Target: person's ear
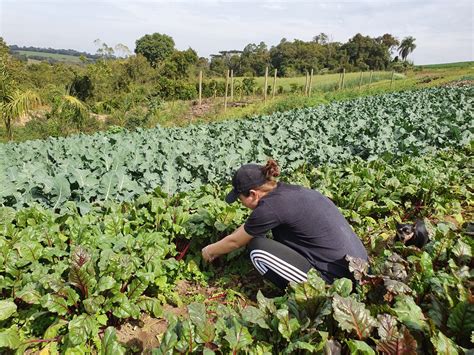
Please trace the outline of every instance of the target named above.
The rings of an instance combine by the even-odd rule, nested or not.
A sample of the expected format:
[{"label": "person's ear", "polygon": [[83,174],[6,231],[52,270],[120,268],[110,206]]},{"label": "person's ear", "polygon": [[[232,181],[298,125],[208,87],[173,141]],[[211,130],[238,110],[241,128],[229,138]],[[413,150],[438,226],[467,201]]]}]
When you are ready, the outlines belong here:
[{"label": "person's ear", "polygon": [[250,197],[251,195],[254,200],[258,195],[257,191],[252,189],[249,191]]}]

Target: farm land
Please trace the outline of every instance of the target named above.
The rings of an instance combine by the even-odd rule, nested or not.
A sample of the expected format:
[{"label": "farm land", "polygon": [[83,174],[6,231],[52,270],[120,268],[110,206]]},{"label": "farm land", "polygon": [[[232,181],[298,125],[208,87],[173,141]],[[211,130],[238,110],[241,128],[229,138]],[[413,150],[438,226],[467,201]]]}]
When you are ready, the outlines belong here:
[{"label": "farm land", "polygon": [[[428,67],[399,76],[391,83],[389,72],[378,81],[358,87],[359,73],[353,73],[346,78],[354,86],[339,90],[324,91],[316,86],[327,76],[328,86],[337,84],[337,73],[316,77],[313,97],[292,92],[264,103],[255,97],[250,105],[222,110],[222,97],[212,104],[216,112],[171,125],[171,121],[151,129],[105,131],[0,145],[0,349],[6,353],[77,354],[164,353],[310,353],[335,352],[372,354],[379,353],[462,353],[473,347],[474,313],[472,297],[473,195],[472,187],[474,95],[472,64]],[[285,293],[262,281],[242,249],[206,265],[199,254],[202,247],[227,235],[244,221],[249,212],[237,204],[227,205],[224,201],[233,168],[248,161],[264,161],[268,156],[277,159],[283,168],[282,180],[318,189],[336,203],[370,252],[370,264],[349,261],[358,284],[342,278],[329,286],[313,271],[305,284],[291,284]],[[393,240],[396,222],[414,221],[417,217],[426,220],[431,238],[425,248],[407,247]],[[279,84],[291,89],[290,79]],[[298,79],[294,85],[304,85],[304,79]],[[243,132],[238,140],[234,132]]]}]

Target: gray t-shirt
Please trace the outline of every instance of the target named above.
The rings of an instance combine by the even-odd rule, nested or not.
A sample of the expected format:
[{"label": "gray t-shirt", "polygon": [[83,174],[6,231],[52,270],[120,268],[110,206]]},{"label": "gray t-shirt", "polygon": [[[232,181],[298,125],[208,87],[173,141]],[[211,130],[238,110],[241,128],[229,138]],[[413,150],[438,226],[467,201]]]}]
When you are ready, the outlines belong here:
[{"label": "gray t-shirt", "polygon": [[302,255],[331,282],[335,278],[347,277],[352,278],[345,256],[349,255],[367,260],[368,256],[364,246],[347,221],[332,201],[317,191],[294,185],[278,182],[277,187],[260,200],[258,206],[254,209],[244,225],[245,232],[254,237],[265,237],[267,232],[271,230],[275,240],[288,246]]}]

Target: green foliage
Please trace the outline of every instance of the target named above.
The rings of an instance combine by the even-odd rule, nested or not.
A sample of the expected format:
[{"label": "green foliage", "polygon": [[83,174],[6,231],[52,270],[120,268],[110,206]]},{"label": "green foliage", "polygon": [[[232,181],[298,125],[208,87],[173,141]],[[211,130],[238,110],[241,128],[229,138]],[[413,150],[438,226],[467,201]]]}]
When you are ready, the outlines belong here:
[{"label": "green foliage", "polygon": [[90,78],[86,75],[82,76],[76,76],[73,81],[70,88],[70,91],[73,96],[75,96],[82,101],[84,101],[91,97],[93,92],[93,84]]},{"label": "green foliage", "polygon": [[173,54],[175,42],[170,36],[163,34],[157,33],[152,34],[148,34],[136,40],[136,44],[135,53],[143,55],[154,68],[161,62],[165,60]]},{"label": "green foliage", "polygon": [[4,56],[0,62],[0,116],[5,125],[7,133],[8,140],[12,140],[13,137],[12,126],[13,121],[24,115],[28,115],[30,111],[41,104],[41,100],[38,94],[32,90],[27,90],[23,91],[18,89],[6,65]]},{"label": "green foliage", "polygon": [[[0,199],[0,323],[0,352],[39,350],[46,339],[45,352],[121,354],[126,350],[118,343],[114,329],[129,319],[138,319],[143,312],[168,321],[168,328],[154,353],[244,353],[349,352],[367,354],[378,352],[402,354],[431,353],[457,353],[472,347],[473,315],[471,289],[472,240],[460,227],[472,215],[472,133],[469,125],[472,118],[472,88],[428,90],[376,97],[274,115],[246,121],[186,128],[100,134],[1,146]],[[314,269],[308,273],[308,282],[290,285],[285,294],[271,299],[256,291],[256,302],[228,289],[225,301],[194,302],[197,298],[179,296],[175,291],[178,280],[198,280],[205,283],[216,270],[201,263],[200,248],[230,233],[243,222],[248,212],[237,204],[229,205],[222,201],[228,188],[220,185],[238,164],[251,160],[262,161],[268,156],[275,156],[285,168],[283,180],[315,188],[335,201],[370,250],[370,265],[363,260],[347,258],[356,282],[343,278],[327,286]],[[423,250],[393,242],[394,223],[426,216],[431,240]],[[179,319],[165,311],[167,304],[187,305],[187,315]],[[243,269],[242,255],[229,256],[240,273]],[[443,222],[444,215],[452,215],[457,224]],[[187,257],[178,245],[189,243]],[[130,94],[129,112],[136,98]],[[235,132],[246,132],[237,142]]]},{"label": "green foliage", "polygon": [[[115,337],[113,328],[130,318],[138,318],[143,311],[157,317],[164,317],[162,305],[176,299],[173,293],[177,279],[205,279],[198,256],[202,246],[227,234],[243,222],[247,212],[237,205],[228,205],[223,202],[225,191],[217,187],[206,186],[199,190],[168,196],[158,189],[153,193],[120,205],[108,203],[81,216],[74,203],[66,202],[60,215],[37,206],[16,211],[7,207],[0,208],[0,289],[3,299],[0,303],[0,348],[18,349],[36,344],[25,342],[36,339],[54,339],[54,346],[59,352],[76,351],[91,346],[103,354],[124,352]],[[218,347],[222,352],[254,352],[286,349],[288,354],[298,351],[316,352],[339,347],[357,353],[369,354],[376,350],[390,353],[443,352],[471,347],[469,336],[473,326],[469,297],[470,273],[466,269],[472,260],[469,237],[453,226],[437,221],[430,227],[431,239],[425,251],[389,243],[375,227],[387,229],[384,225],[398,217],[388,212],[382,216],[367,217],[362,215],[356,229],[371,250],[371,266],[357,259],[350,259],[350,268],[358,282],[353,284],[349,279],[336,280],[333,285],[326,285],[314,270],[309,271],[307,283],[291,284],[284,296],[268,299],[258,292],[255,303],[243,305],[225,302],[192,303],[187,306],[189,318],[176,319],[169,317],[169,325],[155,354],[173,351],[207,352]],[[371,206],[374,210],[381,209],[394,191],[383,187],[390,178],[382,177],[387,165],[393,163],[388,157],[370,162],[358,162],[306,172],[306,182],[317,182],[320,189],[338,201],[344,201],[346,194],[352,202],[349,209],[362,214],[367,201],[358,199],[360,185],[346,186],[344,180],[354,176],[363,176],[374,185],[366,191],[380,193]],[[420,158],[403,157],[397,164],[397,190],[403,190],[413,177],[401,178],[416,167],[423,167],[417,173],[419,177],[428,171],[442,180],[442,188],[431,187],[438,202],[445,207],[443,213],[460,213],[455,200],[473,200],[465,189],[467,182],[463,166],[469,159],[469,155],[442,152]],[[177,260],[177,240],[192,240],[189,259]],[[30,314],[48,314],[48,321],[42,325],[31,320]],[[295,181],[303,179],[302,169],[288,179]],[[394,206],[403,213],[404,206],[395,200]],[[442,166],[449,177],[444,176],[435,166]],[[78,173],[78,182],[88,179]],[[191,260],[198,260],[190,270]],[[369,247],[376,237],[375,247]]]},{"label": "green foliage", "polygon": [[412,36],[408,36],[402,40],[398,48],[398,50],[403,61],[404,60],[405,60],[408,55],[412,52],[413,52],[416,47],[415,40]]},{"label": "green foliage", "polygon": [[[0,175],[0,203],[9,206],[21,207],[36,202],[49,207],[62,207],[66,195],[84,210],[108,200],[128,201],[144,192],[150,192],[159,185],[167,193],[195,189],[207,183],[225,183],[236,167],[249,161],[263,162],[270,156],[278,160],[285,173],[292,172],[304,163],[309,167],[324,164],[336,164],[352,160],[356,157],[373,161],[385,155],[391,156],[393,160],[402,153],[418,156],[444,147],[462,147],[470,143],[472,136],[469,126],[471,120],[472,88],[434,89],[372,97],[244,120],[205,125],[192,125],[183,129],[158,128],[130,133],[100,134],[0,146],[0,164],[8,174]],[[350,209],[352,203],[367,201],[357,215],[371,216],[375,211],[369,199],[393,190],[392,198],[385,199],[385,206],[377,211],[382,214],[392,210],[397,202],[404,204],[431,201],[433,192],[430,186],[435,175],[420,175],[415,167],[410,166],[409,177],[389,175],[394,171],[386,166],[388,179],[377,192],[368,193],[370,182],[349,200],[337,201],[342,208]],[[357,178],[348,176],[346,189],[360,184],[370,171]],[[403,192],[397,189],[402,179],[408,185]],[[243,138],[235,140],[235,132],[246,132]],[[412,106],[422,106],[424,109],[412,110]],[[68,181],[69,191],[61,186]]]}]

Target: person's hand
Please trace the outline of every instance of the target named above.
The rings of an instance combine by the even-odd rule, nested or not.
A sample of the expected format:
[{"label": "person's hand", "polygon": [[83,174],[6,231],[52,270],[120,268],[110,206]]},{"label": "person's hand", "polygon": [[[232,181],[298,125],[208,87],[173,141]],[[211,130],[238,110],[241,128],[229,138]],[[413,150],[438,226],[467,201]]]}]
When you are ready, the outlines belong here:
[{"label": "person's hand", "polygon": [[202,249],[202,255],[203,259],[207,262],[212,262],[215,258],[209,251],[209,245]]}]

